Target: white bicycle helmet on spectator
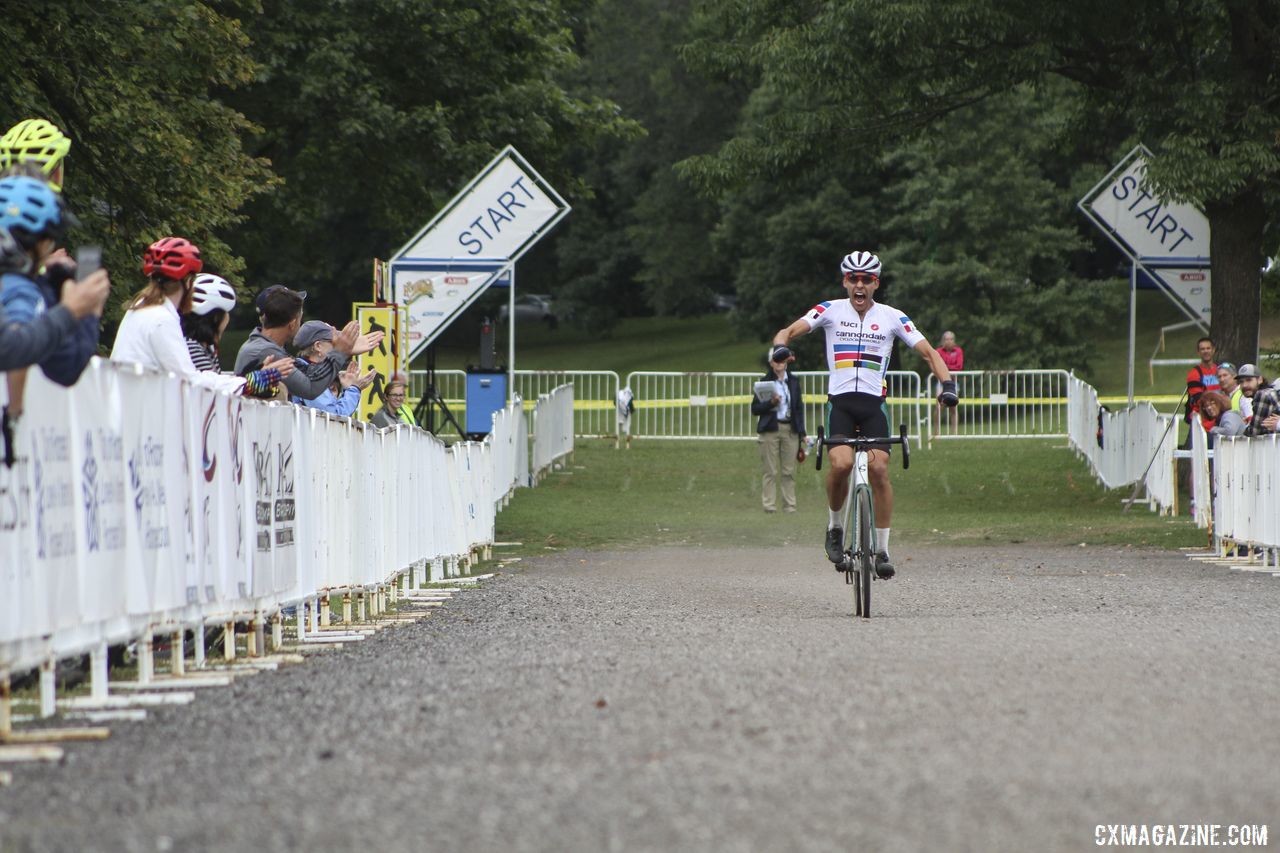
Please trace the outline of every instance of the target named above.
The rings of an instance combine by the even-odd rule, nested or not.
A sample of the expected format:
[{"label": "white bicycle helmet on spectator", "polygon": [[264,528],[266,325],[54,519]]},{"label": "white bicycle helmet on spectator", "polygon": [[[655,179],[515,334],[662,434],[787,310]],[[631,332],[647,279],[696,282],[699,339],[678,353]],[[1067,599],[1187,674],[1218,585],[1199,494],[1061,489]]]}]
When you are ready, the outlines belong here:
[{"label": "white bicycle helmet on spectator", "polygon": [[200,274],[194,279],[192,298],[192,311],[199,315],[207,315],[218,308],[230,313],[236,305],[235,291],[231,284],[221,277],[213,274]]},{"label": "white bicycle helmet on spectator", "polygon": [[880,259],[874,253],[863,251],[856,251],[847,255],[842,259],[841,266],[842,275],[863,273],[879,277],[882,267]]}]

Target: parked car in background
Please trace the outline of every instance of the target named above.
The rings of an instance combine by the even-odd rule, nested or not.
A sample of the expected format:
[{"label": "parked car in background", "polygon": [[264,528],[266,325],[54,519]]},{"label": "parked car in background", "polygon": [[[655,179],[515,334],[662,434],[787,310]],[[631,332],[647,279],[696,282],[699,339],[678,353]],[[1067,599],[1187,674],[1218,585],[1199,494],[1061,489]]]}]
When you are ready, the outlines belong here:
[{"label": "parked car in background", "polygon": [[734,311],[737,307],[737,295],[718,293],[713,295],[712,306],[713,311],[725,313]]},{"label": "parked car in background", "polygon": [[[551,296],[544,294],[522,294],[516,296],[515,305],[515,314],[517,322],[527,321],[531,320],[544,322],[550,328],[555,329],[558,324],[558,317],[554,309]],[[508,304],[504,302],[499,308],[497,314],[497,322],[502,323],[506,322],[508,315]]]}]

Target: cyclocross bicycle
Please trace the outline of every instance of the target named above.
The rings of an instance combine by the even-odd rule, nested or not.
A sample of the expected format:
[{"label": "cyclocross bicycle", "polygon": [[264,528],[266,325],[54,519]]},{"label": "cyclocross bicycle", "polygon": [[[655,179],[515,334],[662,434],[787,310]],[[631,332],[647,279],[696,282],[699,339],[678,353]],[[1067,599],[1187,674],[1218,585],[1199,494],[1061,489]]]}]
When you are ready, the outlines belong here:
[{"label": "cyclocross bicycle", "polygon": [[843,525],[843,560],[835,569],[844,573],[846,583],[854,587],[855,615],[870,619],[871,583],[874,572],[875,549],[874,536],[875,527],[873,498],[867,477],[867,451],[898,443],[902,448],[902,462],[904,470],[909,467],[909,443],[905,425],[900,425],[899,435],[895,438],[825,437],[823,425],[818,427],[816,449],[816,468],[821,471],[824,448],[841,446],[854,448],[855,456],[854,467],[845,504],[846,512]]}]

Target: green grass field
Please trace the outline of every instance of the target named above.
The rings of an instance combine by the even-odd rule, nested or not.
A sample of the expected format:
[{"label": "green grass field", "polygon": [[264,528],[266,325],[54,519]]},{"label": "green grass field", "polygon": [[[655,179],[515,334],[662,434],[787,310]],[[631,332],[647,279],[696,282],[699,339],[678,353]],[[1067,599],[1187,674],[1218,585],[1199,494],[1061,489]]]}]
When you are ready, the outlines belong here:
[{"label": "green grass field", "polygon": [[[572,464],[532,490],[522,490],[498,518],[498,540],[523,542],[522,553],[535,554],[558,548],[636,548],[659,544],[726,545],[812,543],[817,548],[827,520],[821,478],[810,459],[797,474],[799,513],[764,514],[761,508],[759,462],[754,441],[636,441],[630,450],[614,450],[611,441],[580,441]],[[895,455],[893,476],[897,501],[893,525],[896,544],[933,543],[964,545],[1016,542],[1063,544],[1127,544],[1173,548],[1204,545],[1207,537],[1188,520],[1160,517],[1141,507],[1123,514],[1121,500],[1129,491],[1104,492],[1061,440],[975,441],[944,443],[912,454],[911,469],[903,471]]]}]

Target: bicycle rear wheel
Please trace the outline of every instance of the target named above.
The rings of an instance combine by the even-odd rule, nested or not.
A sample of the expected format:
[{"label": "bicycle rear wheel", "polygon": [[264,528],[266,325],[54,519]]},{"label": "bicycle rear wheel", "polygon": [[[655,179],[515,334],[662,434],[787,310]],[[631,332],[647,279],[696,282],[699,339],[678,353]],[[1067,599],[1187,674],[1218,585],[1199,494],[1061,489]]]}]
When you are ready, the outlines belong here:
[{"label": "bicycle rear wheel", "polygon": [[856,497],[858,515],[857,520],[858,537],[855,559],[858,569],[858,582],[856,586],[860,589],[854,593],[860,597],[860,605],[858,614],[865,618],[870,618],[871,592],[872,573],[874,569],[874,535],[872,513],[872,497],[869,487],[864,485],[858,488]]}]

